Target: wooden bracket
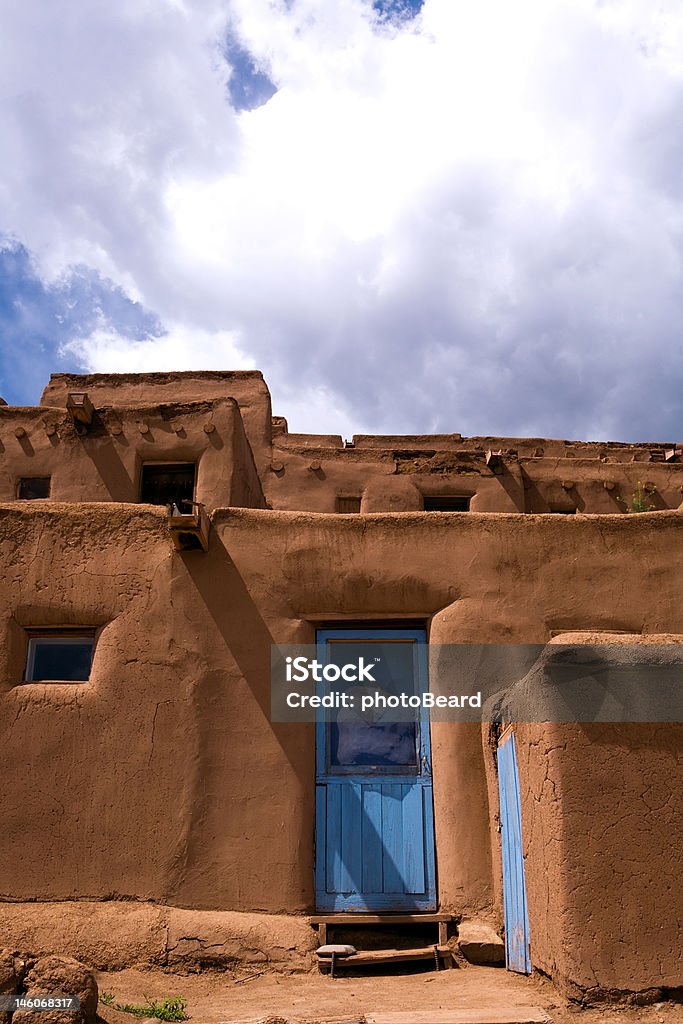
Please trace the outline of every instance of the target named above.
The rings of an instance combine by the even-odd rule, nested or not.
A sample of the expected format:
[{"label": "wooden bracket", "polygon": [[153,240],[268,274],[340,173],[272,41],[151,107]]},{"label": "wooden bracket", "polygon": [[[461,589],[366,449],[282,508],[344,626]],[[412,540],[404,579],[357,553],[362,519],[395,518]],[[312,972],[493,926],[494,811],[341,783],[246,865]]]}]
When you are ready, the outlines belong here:
[{"label": "wooden bracket", "polygon": [[95,411],[87,392],[73,392],[68,394],[66,407],[73,420],[78,432],[85,432],[92,424]]},{"label": "wooden bracket", "polygon": [[168,526],[176,550],[184,552],[195,550],[208,551],[209,541],[210,521],[202,504],[195,502],[187,503],[192,506],[193,511],[187,514],[182,513],[175,504],[169,509]]},{"label": "wooden bracket", "polygon": [[488,467],[497,475],[501,474],[504,469],[503,455],[502,450],[496,451],[488,450],[486,453],[485,460]]}]

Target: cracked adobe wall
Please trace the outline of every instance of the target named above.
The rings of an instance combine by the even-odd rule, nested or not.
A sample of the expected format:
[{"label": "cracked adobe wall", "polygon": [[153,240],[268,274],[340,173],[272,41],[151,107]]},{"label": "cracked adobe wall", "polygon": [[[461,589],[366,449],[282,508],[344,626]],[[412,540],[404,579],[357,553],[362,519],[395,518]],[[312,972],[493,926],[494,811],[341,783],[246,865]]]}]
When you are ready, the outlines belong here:
[{"label": "cracked adobe wall", "polygon": [[679,987],[683,979],[682,875],[679,836],[683,812],[681,777],[683,725],[536,724],[515,727],[522,797],[523,835],[533,964],[555,979],[569,996],[598,998],[617,992]]},{"label": "cracked adobe wall", "polygon": [[[0,755],[6,798],[0,868],[4,900],[102,899],[114,895],[196,908],[300,913],[312,908],[314,727],[269,722],[270,643],[312,639],[316,622],[392,617],[430,619],[430,639],[437,643],[545,643],[556,629],[616,628],[648,633],[683,632],[678,553],[682,516],[672,511],[639,516],[533,518],[506,514],[395,514],[354,517],[246,510],[215,513],[209,553],[177,554],[171,548],[163,512],[131,505],[7,504],[0,513],[0,552],[6,572],[0,595],[5,632]],[[460,915],[496,909],[495,859],[491,851],[484,750],[478,728],[434,723],[434,791],[441,906]],[[25,626],[97,625],[101,630],[90,684],[19,684],[25,653]],[[566,921],[535,911],[534,956],[579,985],[591,980],[584,965],[593,948]],[[528,857],[560,892],[570,891],[544,851],[555,825],[543,802],[540,839],[531,837]],[[671,778],[670,754],[647,753],[655,739],[646,729],[634,763],[655,782]],[[606,966],[621,955],[609,921],[594,932],[605,959],[590,959],[599,984],[611,984]],[[592,889],[606,890],[595,846],[581,862],[584,904]],[[650,928],[654,923],[646,889],[623,890],[630,911]],[[592,746],[577,743],[576,761],[554,773],[566,788],[590,762]],[[670,822],[653,812],[646,821],[653,846],[670,842]],[[633,989],[650,985],[650,962],[631,965]],[[567,788],[567,808],[579,824],[584,790]],[[618,853],[639,826],[631,816],[621,824]],[[624,808],[605,781],[602,811]],[[677,963],[662,944],[663,966]],[[564,940],[573,947],[571,955],[557,952]],[[564,871],[576,870],[569,850]],[[641,844],[638,863],[652,855]]]}]

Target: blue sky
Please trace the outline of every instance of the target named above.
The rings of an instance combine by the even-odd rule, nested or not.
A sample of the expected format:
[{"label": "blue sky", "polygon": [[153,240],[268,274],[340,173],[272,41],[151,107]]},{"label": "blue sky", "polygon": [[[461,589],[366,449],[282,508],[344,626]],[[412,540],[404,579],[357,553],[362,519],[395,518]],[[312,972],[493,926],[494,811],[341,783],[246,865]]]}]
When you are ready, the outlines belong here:
[{"label": "blue sky", "polygon": [[0,171],[0,395],[14,403],[35,403],[51,371],[260,367],[291,429],[342,433],[435,431],[634,440],[680,440],[683,373],[683,120],[683,10],[675,0],[519,0],[479,0],[208,0],[90,6],[81,0],[28,1],[5,9],[0,37],[0,122],[5,156]]},{"label": "blue sky", "polygon": [[3,397],[15,404],[36,404],[37,389],[43,386],[52,372],[82,372],[84,363],[73,353],[59,349],[75,337],[83,337],[104,324],[114,325],[130,337],[143,340],[163,333],[159,321],[127,296],[123,290],[87,267],[74,267],[60,280],[47,284],[42,281],[28,252],[23,246],[6,239],[0,241],[0,375]]}]

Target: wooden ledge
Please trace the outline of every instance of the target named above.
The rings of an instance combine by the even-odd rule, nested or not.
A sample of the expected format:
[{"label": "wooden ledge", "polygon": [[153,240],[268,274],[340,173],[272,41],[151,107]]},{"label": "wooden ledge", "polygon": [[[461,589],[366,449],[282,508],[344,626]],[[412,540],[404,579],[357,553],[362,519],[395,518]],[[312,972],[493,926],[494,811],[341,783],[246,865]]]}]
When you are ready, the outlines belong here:
[{"label": "wooden ledge", "polygon": [[325,915],[317,915],[309,917],[310,924],[315,925],[319,924],[332,925],[378,925],[443,923],[452,921],[452,913],[412,913],[408,914],[392,913],[378,913],[348,912]]}]

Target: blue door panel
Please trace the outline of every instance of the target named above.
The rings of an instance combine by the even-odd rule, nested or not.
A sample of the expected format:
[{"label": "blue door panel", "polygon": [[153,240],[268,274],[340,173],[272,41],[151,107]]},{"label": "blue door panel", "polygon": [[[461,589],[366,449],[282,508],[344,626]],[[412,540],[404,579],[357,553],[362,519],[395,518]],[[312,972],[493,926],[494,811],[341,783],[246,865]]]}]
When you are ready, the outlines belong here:
[{"label": "blue door panel", "polygon": [[[320,911],[367,910],[436,910],[435,860],[428,718],[424,715],[416,725],[417,761],[408,773],[359,768],[338,770],[330,766],[331,731],[323,720],[317,726],[316,845],[316,905]],[[330,638],[407,638],[424,640],[424,631],[375,630],[365,631],[324,630],[319,632],[319,649],[324,657],[324,644]],[[426,685],[426,672],[421,684]]]},{"label": "blue door panel", "polygon": [[383,891],[383,858],[382,835],[382,786],[377,783],[371,783],[363,787],[362,795],[363,805],[363,820],[365,824],[363,831],[362,892],[374,893]]},{"label": "blue door panel", "polygon": [[425,828],[423,808],[424,794],[424,787],[418,786],[402,786],[403,825],[410,831],[411,841],[405,844],[403,852],[403,876],[405,891],[416,895],[425,891],[425,861],[424,840]]},{"label": "blue door panel", "polygon": [[342,889],[341,829],[342,825],[342,818],[341,787],[328,787],[326,794],[326,802],[325,806],[327,833],[326,856],[326,890],[333,893]]},{"label": "blue door panel", "polygon": [[413,783],[365,783],[346,779],[342,782],[329,782],[317,785],[317,900],[319,909],[370,909],[374,906],[397,909],[435,909],[435,894],[430,892],[434,876],[432,795],[429,787]]},{"label": "blue door panel", "polygon": [[363,838],[362,815],[362,793],[349,786],[340,786],[342,810],[341,853],[342,868],[341,873],[341,890],[347,892],[356,890],[362,883],[362,844]]},{"label": "blue door panel", "polygon": [[532,969],[530,953],[528,912],[526,893],[522,837],[521,801],[514,735],[511,731],[501,741],[497,753],[500,802],[503,883],[506,947],[506,959],[508,970],[529,975]]},{"label": "blue door panel", "polygon": [[384,893],[401,895],[406,889],[403,873],[403,839],[404,833],[402,807],[402,786],[394,784],[384,784],[382,788],[382,828]]}]

